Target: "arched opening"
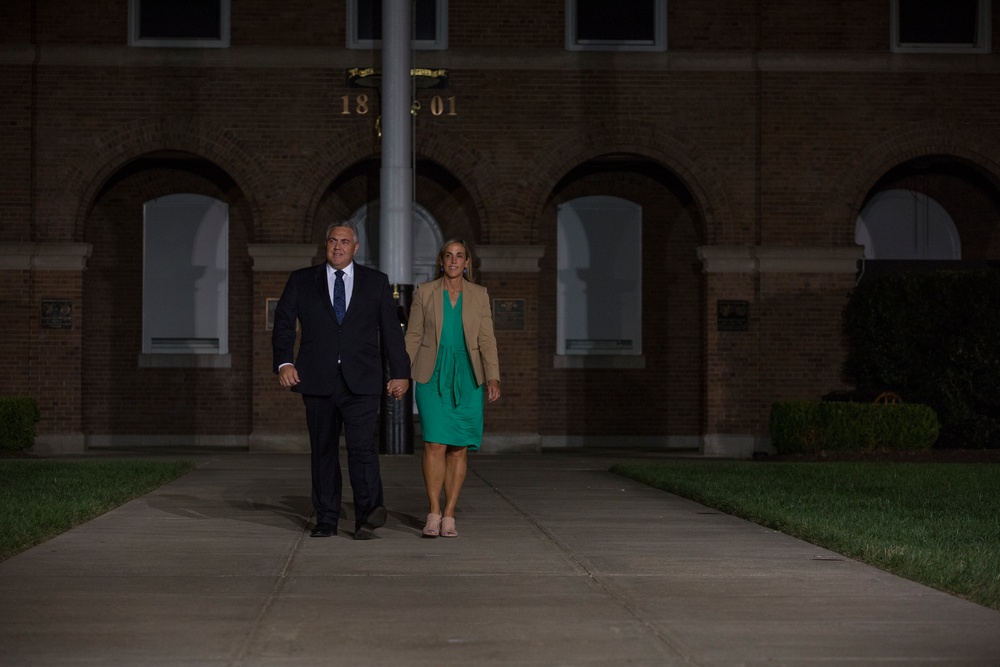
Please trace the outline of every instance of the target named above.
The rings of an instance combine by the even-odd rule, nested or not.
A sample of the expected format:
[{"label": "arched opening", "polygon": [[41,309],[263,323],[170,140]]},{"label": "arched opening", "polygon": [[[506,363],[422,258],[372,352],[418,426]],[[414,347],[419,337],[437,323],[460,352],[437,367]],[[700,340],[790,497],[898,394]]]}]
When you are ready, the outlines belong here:
[{"label": "arched opening", "polygon": [[[475,244],[481,240],[481,222],[469,192],[461,182],[445,168],[430,160],[417,158],[416,166],[413,215],[414,233],[414,282],[418,283],[433,278],[433,264],[441,244],[448,238],[464,238]],[[378,268],[380,233],[379,215],[380,159],[373,157],[354,164],[332,181],[320,201],[314,221],[313,237],[319,242],[330,220],[351,220],[358,224],[361,245],[357,262]]]},{"label": "arched opening", "polygon": [[[435,278],[435,266],[437,254],[444,240],[440,227],[426,208],[414,202],[412,215],[413,229],[413,277],[415,285]],[[379,201],[375,201],[363,205],[349,218],[358,230],[360,246],[356,259],[360,264],[379,269],[379,248],[377,244],[379,221]]]},{"label": "arched opening", "polygon": [[973,263],[1000,259],[1000,180],[980,167],[960,158],[946,155],[929,155],[910,160],[891,169],[872,188],[856,221],[855,236],[857,244],[865,246],[865,260],[900,262],[905,260],[911,270],[921,262],[963,261]]},{"label": "arched opening", "polygon": [[[704,394],[703,282],[695,248],[703,243],[704,218],[690,189],[672,170],[655,161],[636,154],[607,154],[588,160],[568,172],[554,187],[544,210],[539,235],[546,248],[539,279],[539,394],[546,403],[539,408],[539,424],[545,446],[614,443],[618,437],[624,445],[697,448],[702,421]],[[633,302],[640,319],[631,354],[611,354],[594,348],[577,355],[559,345],[560,256],[566,239],[559,237],[560,216],[581,204],[615,204],[602,211],[600,206],[587,214],[593,237],[584,246],[599,249],[587,259],[586,282],[617,289],[617,302]],[[632,250],[634,259],[612,251],[613,246]],[[622,280],[631,269],[637,269],[632,280]],[[639,266],[622,266],[634,260]]]},{"label": "arched opening", "polygon": [[924,260],[961,260],[961,241],[951,216],[937,201],[923,193],[902,189],[892,189],[880,192],[870,199],[856,222],[855,243],[865,247],[865,259]]},{"label": "arched opening", "polygon": [[[94,246],[84,277],[83,383],[83,421],[88,447],[144,444],[198,444],[218,446],[245,446],[251,427],[252,410],[253,282],[247,245],[252,224],[251,208],[245,195],[226,172],[200,156],[176,150],[144,154],[121,167],[102,186],[87,211],[84,238]],[[182,256],[191,278],[186,288],[168,275],[150,276],[148,270],[159,271],[166,265],[149,261],[159,253],[168,264]],[[226,312],[213,314],[211,304],[197,305],[197,290],[208,289],[211,302]],[[209,278],[210,285],[197,282],[196,273]],[[212,219],[206,226],[196,217],[204,215]],[[158,253],[169,245],[172,252]],[[196,326],[199,316],[205,327]]]}]

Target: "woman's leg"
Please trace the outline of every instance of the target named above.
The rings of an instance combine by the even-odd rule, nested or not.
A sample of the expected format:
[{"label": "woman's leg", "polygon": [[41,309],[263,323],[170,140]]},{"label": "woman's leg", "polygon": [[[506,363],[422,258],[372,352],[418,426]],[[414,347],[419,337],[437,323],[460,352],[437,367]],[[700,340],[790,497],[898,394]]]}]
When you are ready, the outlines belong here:
[{"label": "woman's leg", "polygon": [[446,456],[446,470],[444,479],[445,501],[444,516],[454,517],[460,492],[464,483],[467,471],[467,448],[448,446]]},{"label": "woman's leg", "polygon": [[422,458],[422,467],[426,491],[429,503],[429,513],[441,514],[440,496],[445,483],[446,475],[446,456],[447,446],[435,443],[425,443]]}]

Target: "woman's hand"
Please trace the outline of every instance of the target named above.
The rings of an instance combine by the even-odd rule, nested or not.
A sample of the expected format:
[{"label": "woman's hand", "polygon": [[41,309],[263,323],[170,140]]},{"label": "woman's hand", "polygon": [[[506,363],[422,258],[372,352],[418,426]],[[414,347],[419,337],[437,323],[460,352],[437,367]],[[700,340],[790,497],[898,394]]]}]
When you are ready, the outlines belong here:
[{"label": "woman's hand", "polygon": [[409,379],[391,379],[386,384],[387,395],[393,397],[396,401],[401,400],[403,396],[409,388]]},{"label": "woman's hand", "polygon": [[487,383],[487,400],[492,403],[499,399],[501,394],[500,383],[498,380],[489,380]]}]

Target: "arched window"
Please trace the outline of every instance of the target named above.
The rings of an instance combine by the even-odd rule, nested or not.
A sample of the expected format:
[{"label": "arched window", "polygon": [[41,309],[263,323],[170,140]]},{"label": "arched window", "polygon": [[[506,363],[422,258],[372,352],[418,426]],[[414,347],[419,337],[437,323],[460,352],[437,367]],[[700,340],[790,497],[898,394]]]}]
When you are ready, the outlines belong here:
[{"label": "arched window", "polygon": [[922,193],[901,189],[892,189],[880,192],[873,197],[863,209],[856,223],[855,243],[865,247],[865,259],[920,260],[961,260],[961,241],[951,216],[936,200]]},{"label": "arched window", "polygon": [[[438,252],[444,241],[440,228],[433,216],[421,205],[414,203],[412,216],[413,226],[413,275],[414,285],[436,278],[435,265]],[[359,264],[379,269],[379,248],[377,242],[377,232],[379,225],[379,202],[376,200],[362,206],[349,219],[358,231],[360,247],[356,259]],[[368,233],[369,225],[375,233]]]},{"label": "arched window", "polygon": [[193,194],[175,194],[148,201],[144,206],[143,302],[142,307],[143,329],[142,352],[146,355],[228,355],[229,236],[228,231],[228,204],[210,197]]},{"label": "arched window", "polygon": [[559,206],[557,216],[557,355],[640,355],[642,351],[642,207],[632,202],[612,196],[590,196],[575,199]]}]

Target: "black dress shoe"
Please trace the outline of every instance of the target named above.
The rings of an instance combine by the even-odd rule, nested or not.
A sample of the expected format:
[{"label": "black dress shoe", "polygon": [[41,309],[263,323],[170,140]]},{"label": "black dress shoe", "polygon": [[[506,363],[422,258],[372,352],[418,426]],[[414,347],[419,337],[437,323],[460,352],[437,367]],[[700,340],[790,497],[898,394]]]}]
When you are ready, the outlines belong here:
[{"label": "black dress shoe", "polygon": [[384,526],[387,516],[387,512],[384,506],[378,506],[369,513],[362,524],[356,528],[354,539],[359,540],[368,540],[375,538],[374,529]]},{"label": "black dress shoe", "polygon": [[328,523],[318,523],[311,532],[311,537],[328,537],[333,535],[336,533],[337,529],[336,525]]}]

